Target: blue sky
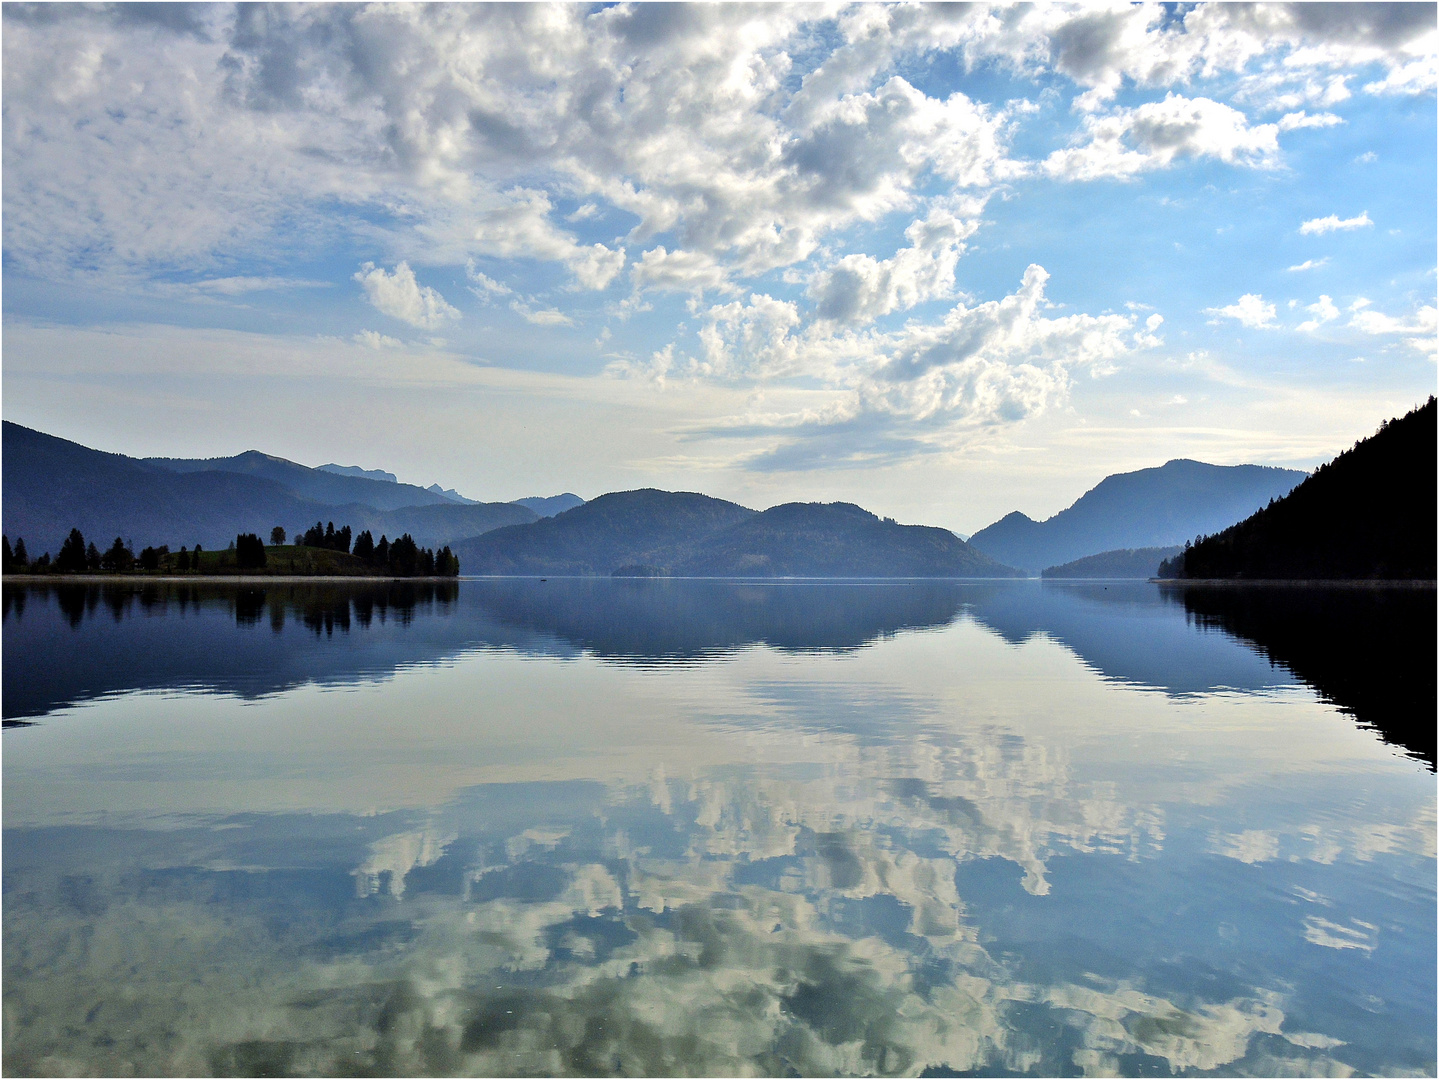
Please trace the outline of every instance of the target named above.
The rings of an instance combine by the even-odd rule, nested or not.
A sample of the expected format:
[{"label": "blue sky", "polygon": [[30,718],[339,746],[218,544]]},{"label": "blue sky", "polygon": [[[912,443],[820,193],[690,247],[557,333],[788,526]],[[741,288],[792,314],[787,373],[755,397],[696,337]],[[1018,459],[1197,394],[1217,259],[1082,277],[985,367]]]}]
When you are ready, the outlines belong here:
[{"label": "blue sky", "polygon": [[851,500],[896,518],[974,531],[1012,509],[1047,517],[1106,475],[1179,457],[1313,467],[1435,388],[1436,12],[1434,5],[884,6],[24,7],[4,7],[4,417],[121,453],[202,456],[258,448],[306,463],[355,463],[486,499],[652,486],[708,492],[759,507],[794,499]]}]

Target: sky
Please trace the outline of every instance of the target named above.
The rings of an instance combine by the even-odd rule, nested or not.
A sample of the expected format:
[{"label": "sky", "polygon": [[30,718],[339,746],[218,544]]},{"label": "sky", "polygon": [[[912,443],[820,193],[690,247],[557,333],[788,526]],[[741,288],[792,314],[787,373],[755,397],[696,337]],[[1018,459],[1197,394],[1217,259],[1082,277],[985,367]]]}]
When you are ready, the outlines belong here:
[{"label": "sky", "polygon": [[484,500],[655,487],[703,492],[761,508],[789,501],[851,501],[898,520],[973,532],[1015,509],[1044,519],[1108,475],[1180,458],[1312,468],[1429,396],[1436,384],[1436,5],[829,5],[81,6],[9,4],[3,8],[3,358],[0,409],[6,419],[122,454],[208,457],[258,449],[309,465],[356,464]]}]

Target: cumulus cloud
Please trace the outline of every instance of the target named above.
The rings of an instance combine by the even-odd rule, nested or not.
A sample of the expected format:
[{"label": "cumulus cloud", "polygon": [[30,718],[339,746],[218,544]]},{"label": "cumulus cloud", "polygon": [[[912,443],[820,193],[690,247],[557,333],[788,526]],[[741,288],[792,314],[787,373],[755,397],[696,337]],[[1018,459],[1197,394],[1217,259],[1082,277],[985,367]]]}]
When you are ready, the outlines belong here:
[{"label": "cumulus cloud", "polygon": [[408,263],[401,261],[391,274],[371,262],[365,262],[352,278],[361,284],[371,305],[384,314],[422,329],[436,329],[449,320],[460,318],[460,312],[453,307],[433,288],[419,285]]},{"label": "cumulus cloud", "polygon": [[[1049,276],[1041,266],[1029,266],[1016,292],[997,300],[956,304],[938,322],[911,322],[895,330],[862,329],[820,318],[805,326],[797,305],[762,294],[709,309],[699,333],[703,355],[684,359],[671,352],[664,357],[665,374],[736,381],[802,380],[833,390],[824,404],[796,412],[754,411],[715,426],[714,434],[781,434],[791,441],[749,462],[755,469],[805,468],[838,463],[867,463],[923,452],[930,438],[949,426],[1012,423],[1039,414],[1065,399],[1075,373],[1106,376],[1123,355],[1162,344],[1156,333],[1164,319],[1155,312],[1139,327],[1136,315],[1049,315],[1045,289]],[[622,374],[645,374],[628,368]]]},{"label": "cumulus cloud", "polygon": [[828,269],[814,276],[807,293],[815,302],[818,318],[842,323],[868,322],[891,312],[953,294],[956,264],[965,247],[964,242],[978,227],[978,219],[960,219],[947,209],[935,208],[925,220],[912,222],[905,234],[911,244],[883,262],[863,253],[845,256]]},{"label": "cumulus cloud", "polygon": [[1343,219],[1334,214],[1321,218],[1306,220],[1300,225],[1299,232],[1303,235],[1320,235],[1337,231],[1350,231],[1367,227],[1373,227],[1373,223],[1366,211],[1355,217]]},{"label": "cumulus cloud", "polygon": [[1244,294],[1233,304],[1218,308],[1206,308],[1203,312],[1216,317],[1210,321],[1215,323],[1224,318],[1235,319],[1247,328],[1269,328],[1273,326],[1276,314],[1275,304],[1266,302],[1260,294]]},{"label": "cumulus cloud", "polygon": [[517,189],[510,192],[506,202],[484,214],[473,238],[476,250],[483,254],[505,258],[533,258],[560,262],[568,268],[580,286],[587,289],[602,290],[619,274],[626,260],[625,251],[608,248],[602,244],[583,245],[548,219],[553,206],[546,192],[530,189]]},{"label": "cumulus cloud", "polygon": [[1321,294],[1317,302],[1306,306],[1306,310],[1314,317],[1298,325],[1296,329],[1302,332],[1313,332],[1321,326],[1338,318],[1340,314],[1339,309],[1333,303],[1329,296]]},{"label": "cumulus cloud", "polygon": [[1084,118],[1085,143],[1053,152],[1042,164],[1046,173],[1066,180],[1089,180],[1107,177],[1128,178],[1146,171],[1166,167],[1181,158],[1213,157],[1227,163],[1260,168],[1273,166],[1278,152],[1277,124],[1250,125],[1242,112],[1209,98],[1188,98],[1171,93],[1162,101]]}]

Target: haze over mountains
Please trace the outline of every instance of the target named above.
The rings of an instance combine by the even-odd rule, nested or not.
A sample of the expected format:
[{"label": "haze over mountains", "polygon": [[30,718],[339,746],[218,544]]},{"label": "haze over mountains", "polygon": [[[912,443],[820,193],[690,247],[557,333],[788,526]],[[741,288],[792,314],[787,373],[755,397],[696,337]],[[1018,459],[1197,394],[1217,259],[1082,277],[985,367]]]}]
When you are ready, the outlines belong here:
[{"label": "haze over mountains", "polygon": [[1105,551],[1181,545],[1201,534],[1214,532],[1238,521],[1294,488],[1308,475],[1302,471],[1252,465],[1219,466],[1178,458],[1158,467],[1107,477],[1066,509],[1039,523],[1016,511],[969,537],[972,546],[1000,561],[1035,573]]}]

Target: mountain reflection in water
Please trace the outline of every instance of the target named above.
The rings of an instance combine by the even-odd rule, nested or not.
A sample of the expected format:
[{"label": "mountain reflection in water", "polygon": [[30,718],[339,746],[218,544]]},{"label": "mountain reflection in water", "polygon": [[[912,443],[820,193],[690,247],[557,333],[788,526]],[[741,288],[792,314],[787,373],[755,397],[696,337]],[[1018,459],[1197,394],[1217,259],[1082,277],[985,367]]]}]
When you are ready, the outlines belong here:
[{"label": "mountain reflection in water", "polygon": [[464,581],[451,586],[88,587],[5,589],[4,717],[36,722],[4,735],[4,1066],[7,1074],[472,1075],[1434,1074],[1435,813],[1433,779],[1274,666],[1305,663],[1273,626],[1231,617],[1149,584]]},{"label": "mountain reflection in water", "polygon": [[[1435,765],[1435,592],[1432,588],[1179,586],[1129,582],[1070,584],[944,582],[750,583],[705,580],[495,579],[448,583],[408,582],[251,585],[90,583],[3,587],[5,624],[25,622],[25,633],[6,645],[4,716],[8,725],[107,694],[140,689],[203,689],[254,698],[313,681],[327,685],[383,676],[403,667],[452,657],[474,648],[507,648],[542,656],[592,656],[643,665],[715,659],[758,644],[786,651],[853,650],[904,631],[942,628],[964,613],[1015,645],[1041,634],[1061,642],[1106,677],[1180,695],[1229,688],[1255,690],[1301,679],[1390,742]],[[332,649],[324,639],[346,634],[348,648]],[[1218,630],[1252,650],[1197,630]],[[273,634],[234,632],[266,628]]]},{"label": "mountain reflection in water", "polygon": [[1299,587],[1276,585],[1198,585],[1161,585],[1165,597],[1178,604],[1203,628],[1217,629],[1259,646],[1272,662],[1280,664],[1365,725],[1377,730],[1386,741],[1402,746],[1436,768],[1436,592],[1432,586],[1319,585]]}]

